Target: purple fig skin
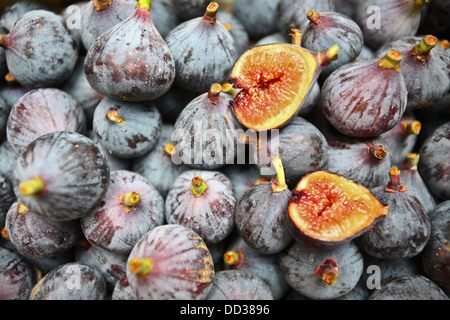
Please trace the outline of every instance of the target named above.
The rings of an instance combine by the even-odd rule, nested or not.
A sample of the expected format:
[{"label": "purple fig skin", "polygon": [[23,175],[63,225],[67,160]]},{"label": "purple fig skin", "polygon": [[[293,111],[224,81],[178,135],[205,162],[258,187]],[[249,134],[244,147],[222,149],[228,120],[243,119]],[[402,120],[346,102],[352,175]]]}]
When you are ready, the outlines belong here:
[{"label": "purple fig skin", "polygon": [[53,88],[42,88],[33,90],[28,92],[18,100],[12,109],[8,119],[7,128],[7,136],[12,148],[18,153],[24,152],[29,143],[41,136],[50,133],[62,131],[68,131],[86,134],[87,125],[86,118],[84,111],[75,99],[69,94],[59,89]]},{"label": "purple fig skin", "polygon": [[249,48],[250,44],[250,39],[248,33],[243,24],[234,14],[226,11],[217,11],[217,20],[223,24],[229,26],[230,30],[229,31],[233,37],[236,47],[237,55],[239,56],[245,52]]},{"label": "purple fig skin", "polygon": [[1,15],[0,21],[0,25],[3,25],[7,30],[11,30],[16,21],[26,13],[33,10],[51,10],[49,7],[41,3],[32,1],[25,1],[21,0],[12,4],[11,6],[7,7]]},{"label": "purple fig skin", "polygon": [[[7,63],[6,58],[6,52],[5,48],[1,47],[0,48],[0,78],[2,78],[5,76],[8,71]],[[0,34],[7,34],[7,30],[0,24]]]},{"label": "purple fig skin", "polygon": [[1,140],[0,145],[0,159],[2,159],[2,164],[0,167],[0,174],[3,175],[11,181],[13,180],[14,169],[16,164],[16,161],[18,157],[18,155],[12,148],[7,138],[5,138]]},{"label": "purple fig skin", "polygon": [[[235,193],[230,180],[223,174],[217,171],[190,170],[180,174],[173,184],[167,195],[165,203],[165,209],[166,221],[171,224],[179,224],[192,229],[201,236],[204,241],[208,244],[215,244],[225,239],[233,231],[235,224],[234,225],[235,210],[237,201]],[[208,187],[204,193],[197,197],[191,190],[192,179],[197,176],[201,177]]]},{"label": "purple fig skin", "polygon": [[196,92],[186,89],[182,88],[175,84],[173,84],[169,90],[169,91],[159,98],[153,100],[159,111],[162,117],[164,123],[174,124],[177,118],[182,111],[192,100],[198,96]]},{"label": "purple fig skin", "polygon": [[153,19],[155,26],[163,38],[166,38],[170,31],[183,21],[176,15],[176,11],[172,3],[172,0],[161,0],[159,1],[153,1],[150,8]]},{"label": "purple fig skin", "polygon": [[175,64],[169,49],[153,23],[150,11],[137,7],[130,16],[101,35],[91,46],[86,54],[85,65],[85,73],[88,81],[94,90],[103,95],[117,100],[136,101],[146,101],[153,100],[161,96],[169,90],[175,80]]},{"label": "purple fig skin", "polygon": [[28,300],[105,300],[107,296],[107,290],[105,281],[102,275],[97,269],[85,264],[77,262],[69,262],[58,267],[49,272],[34,286]]},{"label": "purple fig skin", "polygon": [[261,278],[252,272],[241,270],[223,270],[216,273],[213,282],[211,290],[206,300],[275,300],[267,283]]},{"label": "purple fig skin", "polygon": [[277,32],[270,34],[259,39],[255,44],[255,46],[260,45],[270,44],[275,43],[289,43],[281,32]]},{"label": "purple fig skin", "polygon": [[32,90],[21,85],[16,82],[12,83],[8,82],[5,84],[0,86],[0,95],[5,102],[9,109],[10,111],[14,105],[23,95]]},{"label": "purple fig skin", "polygon": [[67,29],[61,16],[49,11],[43,10],[32,10],[19,18],[7,36],[6,45],[6,55],[9,72],[14,76],[15,80],[24,86],[31,88],[59,87],[62,82],[66,80],[74,69],[78,56],[78,46],[71,32]]},{"label": "purple fig skin", "polygon": [[10,112],[11,109],[7,106],[6,102],[0,97],[0,139],[4,139],[3,138],[6,134],[6,128],[7,122]]},{"label": "purple fig skin", "polygon": [[[207,246],[200,236],[191,229],[180,225],[167,224],[155,228],[142,237],[130,253],[127,264],[127,279],[132,290],[139,300],[204,300],[210,292],[215,272],[212,257]],[[135,274],[130,267],[130,263],[135,259],[151,259],[152,267],[147,274]]]},{"label": "purple fig skin", "polygon": [[136,0],[112,0],[110,4],[107,4],[103,11],[96,8],[95,1],[89,1],[83,8],[81,12],[81,19],[80,23],[81,27],[80,32],[83,45],[87,52],[95,40],[108,30],[129,17],[135,9],[137,2]]},{"label": "purple fig skin", "polygon": [[393,128],[400,120],[406,110],[407,98],[407,91],[403,77],[399,71],[379,66],[380,59],[375,60],[348,63],[331,74],[326,80],[322,87],[320,103],[327,120],[339,131],[344,134],[352,137],[365,138],[375,137]]},{"label": "purple fig skin", "polygon": [[126,275],[124,275],[116,284],[114,288],[111,296],[111,300],[138,300],[136,296],[132,290],[127,279]]},{"label": "purple fig skin", "polygon": [[0,247],[0,285],[2,289],[0,292],[0,300],[27,300],[35,283],[34,274],[31,267],[26,263],[22,257],[13,251]]},{"label": "purple fig skin", "polygon": [[[105,193],[110,181],[110,169],[104,156],[92,140],[80,134],[72,132],[57,132],[44,135],[31,142],[23,153],[18,158],[15,166],[13,182],[15,193],[19,201],[35,213],[50,220],[63,221],[77,219],[88,214],[98,206]],[[26,196],[22,195],[20,188],[21,183],[35,179],[38,175],[44,184],[43,194]]]},{"label": "purple fig skin", "polygon": [[185,21],[191,19],[196,18],[200,16],[204,13],[205,8],[207,7],[211,0],[169,0],[171,3],[173,9],[176,13],[180,20]]},{"label": "purple fig skin", "polygon": [[10,241],[21,254],[28,257],[38,259],[51,258],[65,253],[73,247],[81,234],[79,229],[79,225],[78,221],[54,221],[43,218],[24,207],[16,201],[10,208],[6,217],[5,227]]},{"label": "purple fig skin", "polygon": [[[115,254],[122,255],[128,255],[141,237],[149,231],[158,226],[164,224],[164,200],[155,188],[142,176],[134,172],[123,170],[111,172],[110,177],[111,181],[106,192],[97,208],[91,213],[82,217],[80,220],[83,233],[87,240],[94,245]],[[130,208],[129,212],[121,200],[121,196],[131,192],[136,192],[139,196],[139,202],[134,208]]]},{"label": "purple fig skin", "polygon": [[248,165],[232,164],[233,165],[228,165],[219,170],[228,177],[232,183],[233,187],[235,191],[237,200],[239,200],[245,192],[251,187],[257,183],[259,179],[267,180],[261,176],[260,171],[256,166],[252,165]]},{"label": "purple fig skin", "polygon": [[8,212],[11,206],[16,200],[16,198],[11,180],[9,178],[2,174],[0,174],[0,228],[3,228],[5,225],[5,219]]},{"label": "purple fig skin", "polygon": [[87,135],[96,145],[105,157],[110,168],[110,171],[121,170],[130,170],[131,168],[131,161],[130,159],[126,159],[120,158],[114,156],[106,149],[103,146],[100,142],[97,136],[94,132],[93,130],[90,130]]},{"label": "purple fig skin", "polygon": [[450,163],[448,160],[450,156],[450,121],[436,128],[436,129],[424,142],[419,153],[421,157],[418,167],[420,175],[424,178],[430,192],[439,199],[444,200],[450,199],[450,186],[449,182],[450,178]]}]

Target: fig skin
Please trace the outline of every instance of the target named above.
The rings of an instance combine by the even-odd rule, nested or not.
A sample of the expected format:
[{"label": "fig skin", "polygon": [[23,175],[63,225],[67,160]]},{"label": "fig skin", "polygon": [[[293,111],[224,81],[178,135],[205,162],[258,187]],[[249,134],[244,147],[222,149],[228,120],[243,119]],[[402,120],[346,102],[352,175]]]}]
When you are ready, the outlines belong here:
[{"label": "fig skin", "polygon": [[450,256],[449,251],[445,249],[448,244],[450,220],[450,199],[439,204],[433,211],[429,213],[431,224],[431,234],[430,239],[421,254],[421,260],[425,275],[437,284],[446,294],[450,294],[450,262]]},{"label": "fig skin", "polygon": [[[198,234],[189,228],[179,225],[166,224],[155,228],[142,237],[130,253],[127,263],[127,279],[132,290],[139,300],[205,300],[212,287],[212,283],[215,273],[212,257],[206,244]],[[138,268],[140,259],[151,259],[152,267],[147,271]]]},{"label": "fig skin", "polygon": [[22,0],[15,3],[11,4],[11,6],[7,7],[1,15],[0,20],[0,25],[4,26],[7,30],[11,30],[16,21],[26,13],[33,10],[52,10],[48,6],[42,3],[29,1],[24,1]]},{"label": "fig skin", "polygon": [[[57,132],[44,135],[31,142],[23,153],[18,157],[14,173],[13,183],[15,193],[19,201],[23,203],[29,209],[47,219],[60,221],[77,219],[91,212],[100,202],[110,182],[110,170],[105,157],[90,139],[80,134],[72,132]],[[44,189],[36,191],[38,195],[24,196],[20,190],[21,183],[35,179],[38,175],[44,183]]]},{"label": "fig skin", "polygon": [[19,154],[25,151],[29,143],[41,136],[50,133],[61,131],[65,131],[76,132],[82,134],[86,134],[87,126],[86,116],[80,104],[69,94],[57,88],[40,88],[28,92],[19,99],[13,107],[9,116],[7,126],[7,136],[12,148]]},{"label": "fig skin", "polygon": [[237,55],[239,56],[243,53],[249,48],[250,44],[250,38],[246,29],[242,22],[235,16],[234,12],[232,13],[225,11],[220,11],[220,9],[217,13],[217,20],[223,24],[227,29],[230,28],[229,31],[233,37],[236,47]]},{"label": "fig skin", "polygon": [[16,201],[16,197],[14,191],[13,185],[11,181],[6,175],[2,174],[0,174],[0,228],[3,228],[5,224],[5,219],[9,209],[10,209],[11,205]]},{"label": "fig skin", "polygon": [[4,175],[7,178],[12,182],[13,180],[14,169],[16,164],[16,161],[18,157],[18,154],[12,149],[11,145],[6,137],[0,141],[0,159],[2,159],[2,164],[0,167],[0,174]]},{"label": "fig skin", "polygon": [[237,200],[239,200],[242,196],[249,188],[258,183],[267,181],[267,178],[263,177],[257,167],[253,165],[232,164],[221,168],[220,172],[226,175],[230,180],[233,186],[234,192],[235,190]]},{"label": "fig skin", "polygon": [[[6,52],[5,48],[1,47],[0,48],[0,78],[2,78],[7,74],[8,70],[6,58]],[[0,34],[7,34],[7,30],[0,24]]]},{"label": "fig skin", "polygon": [[[381,61],[385,61],[387,57],[380,59],[348,63],[331,74],[325,81],[322,87],[320,104],[327,119],[337,130],[344,134],[352,137],[365,138],[375,137],[391,129],[398,123],[405,112],[407,101],[407,91],[403,77],[395,68],[380,66]],[[401,60],[395,50],[390,52]],[[398,59],[395,64],[399,65]]]},{"label": "fig skin", "polygon": [[132,290],[128,282],[126,275],[124,275],[116,284],[112,292],[111,296],[111,300],[138,300],[136,296]]},{"label": "fig skin", "polygon": [[184,21],[195,18],[201,16],[204,12],[205,8],[207,7],[210,2],[209,0],[169,0],[171,3],[173,9],[180,20]]},{"label": "fig skin", "polygon": [[[161,96],[169,90],[175,80],[175,64],[170,50],[153,23],[151,15],[149,11],[138,6],[128,18],[117,24],[97,38],[89,49],[86,55],[84,70],[88,81],[94,90],[107,97],[115,99],[136,102],[153,100]],[[136,35],[130,38],[130,34]]]},{"label": "fig skin", "polygon": [[62,17],[50,11],[44,10],[33,10],[26,13],[18,19],[6,37],[6,58],[9,71],[20,84],[30,88],[38,88],[59,87],[62,82],[66,80],[74,69],[78,56],[78,46],[72,34],[65,25]]},{"label": "fig skin", "polygon": [[[294,290],[307,297],[314,300],[323,300],[336,299],[350,292],[357,284],[363,272],[364,263],[362,253],[356,244],[352,241],[336,247],[327,249],[320,249],[309,246],[306,242],[300,241],[296,241],[284,251],[280,254],[279,261],[282,273],[286,280]],[[317,266],[322,264],[328,259],[334,259],[339,269],[337,280],[333,285],[328,285],[315,273]]]}]

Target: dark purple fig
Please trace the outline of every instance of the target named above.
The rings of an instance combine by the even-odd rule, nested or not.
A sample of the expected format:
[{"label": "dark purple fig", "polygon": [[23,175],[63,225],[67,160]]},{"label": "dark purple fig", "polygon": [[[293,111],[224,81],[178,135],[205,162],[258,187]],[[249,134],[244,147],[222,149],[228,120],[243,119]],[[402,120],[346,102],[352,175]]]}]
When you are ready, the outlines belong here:
[{"label": "dark purple fig", "polygon": [[255,185],[247,190],[239,200],[235,212],[235,225],[240,235],[249,247],[262,254],[273,254],[281,252],[291,243],[293,239],[288,228],[288,215],[286,214],[288,202],[291,195],[285,180],[283,165],[280,157],[276,157],[272,160],[272,164],[278,176],[269,182],[265,182]]},{"label": "dark purple fig", "polygon": [[47,219],[61,221],[76,219],[88,214],[98,206],[105,193],[110,181],[110,170],[106,159],[92,140],[80,134],[73,132],[57,132],[44,135],[31,142],[17,160],[14,172],[13,185],[18,200],[35,213]]},{"label": "dark purple fig", "polygon": [[388,172],[391,167],[390,149],[388,148],[387,144],[382,138],[358,139],[345,137],[328,140],[328,160],[326,165],[324,166],[328,171],[342,175],[368,188],[373,188],[381,185],[385,185],[389,180]]},{"label": "dark purple fig", "polygon": [[236,164],[232,164],[224,167],[221,171],[223,173],[229,178],[232,184],[235,191],[237,200],[241,198],[245,191],[247,191],[251,187],[257,184],[268,181],[266,177],[261,176],[260,171],[257,167],[252,165]]},{"label": "dark purple fig", "polygon": [[1,14],[0,23],[2,25],[8,30],[11,30],[16,21],[25,14],[30,11],[35,10],[51,10],[48,6],[42,3],[34,1],[25,1],[21,0],[16,2],[5,8],[4,12]]},{"label": "dark purple fig", "polygon": [[63,264],[73,262],[75,258],[75,245],[72,248],[62,254],[53,257],[47,258],[34,258],[26,256],[23,256],[24,260],[37,271],[37,279],[39,280],[45,275],[49,272]]},{"label": "dark purple fig", "polygon": [[308,21],[307,16],[309,11],[314,10],[317,12],[333,12],[335,8],[334,2],[331,0],[306,0],[302,1],[294,0],[279,0],[278,15],[278,23],[279,29],[286,39],[290,39],[289,36],[291,29],[300,29],[303,33],[302,29]]},{"label": "dark purple fig", "polygon": [[239,1],[234,1],[233,13],[241,22],[244,26],[250,38],[254,40],[258,40],[263,37],[278,31],[278,23],[277,10],[280,0],[241,0]]},{"label": "dark purple fig", "polygon": [[169,91],[159,98],[152,100],[157,107],[162,117],[163,122],[173,124],[181,112],[192,100],[198,96],[196,92],[191,90],[182,88],[175,84],[173,84]]},{"label": "dark purple fig", "polygon": [[402,181],[408,188],[411,192],[415,194],[420,201],[424,207],[427,213],[431,212],[436,207],[437,203],[433,195],[429,191],[424,179],[421,176],[418,170],[418,165],[420,158],[420,154],[416,153],[409,153],[406,157],[401,167]]},{"label": "dark purple fig", "polygon": [[364,44],[362,49],[359,55],[355,60],[357,61],[368,60],[372,60],[376,58],[376,54],[374,50],[365,44]]},{"label": "dark purple fig", "polygon": [[[155,26],[163,38],[166,38],[170,31],[180,24],[182,20],[177,16],[176,11],[173,4],[172,5],[172,0],[160,0],[158,1],[153,1],[151,5],[151,12]],[[200,13],[201,14],[203,10],[202,6]]]},{"label": "dark purple fig", "polygon": [[111,300],[137,300],[137,298],[129,284],[129,283],[125,274],[116,284],[111,295]]},{"label": "dark purple fig", "polygon": [[130,287],[139,300],[204,300],[210,292],[215,272],[212,257],[207,246],[200,236],[191,229],[180,225],[167,224],[155,228],[142,237],[130,253],[127,264],[127,276]]},{"label": "dark purple fig", "polygon": [[121,255],[128,255],[141,237],[149,231],[156,227],[164,223],[164,200],[155,188],[142,176],[134,172],[123,170],[111,172],[110,177],[111,181],[98,207],[90,213],[84,216],[80,219],[82,231],[87,240],[96,246],[113,253]]},{"label": "dark purple fig", "polygon": [[93,130],[99,141],[106,150],[112,155],[118,158],[129,159],[144,156],[154,148],[159,139],[162,122],[161,116],[157,108],[150,102],[136,102],[122,101],[110,98],[104,98],[96,107],[93,117]]},{"label": "dark purple fig", "polygon": [[231,34],[222,23],[218,21],[216,15],[219,9],[219,5],[215,2],[211,2],[208,6],[204,15],[184,22],[171,31],[165,39],[174,59],[176,67],[176,72],[175,83],[184,88],[189,89],[198,93],[203,93],[208,91],[213,83],[221,83],[225,81],[231,70],[235,61],[238,56],[235,42]]},{"label": "dark purple fig", "polygon": [[350,300],[354,301],[367,300],[370,295],[371,291],[367,288],[367,285],[365,281],[363,281],[363,277],[361,277],[357,284],[351,291],[344,295],[337,298],[335,299],[338,300]]},{"label": "dark purple fig", "polygon": [[[6,50],[2,47],[0,47],[0,78],[2,78],[7,74],[8,70],[6,58]],[[0,24],[0,34],[7,34],[7,30]]]},{"label": "dark purple fig", "polygon": [[321,78],[325,78],[342,65],[352,62],[359,56],[362,50],[364,42],[362,32],[357,23],[347,16],[336,12],[320,12],[312,10],[306,15],[309,21],[302,28],[302,46],[312,51],[317,52],[326,50],[335,44],[339,44],[339,57],[335,60],[322,71]]},{"label": "dark purple fig", "polygon": [[289,285],[297,292],[311,299],[318,300],[326,300],[338,298],[350,292],[357,284],[363,272],[364,263],[362,253],[356,244],[352,241],[341,245],[334,248],[322,249],[315,248],[302,241],[297,241],[280,254],[279,260],[281,271]]},{"label": "dark purple fig", "polygon": [[375,0],[371,1],[358,1],[356,5],[354,20],[358,23],[363,33],[365,42],[373,48],[377,49],[385,43],[391,42],[406,36],[413,36],[418,32],[422,10],[430,0]]},{"label": "dark purple fig", "polygon": [[243,270],[223,270],[216,273],[213,280],[211,289],[209,294],[206,298],[206,300],[275,300],[268,284],[261,278],[252,272]]},{"label": "dark purple fig", "polygon": [[105,281],[108,292],[112,293],[116,284],[126,273],[127,256],[115,254],[95,246],[94,246],[86,241],[82,244],[80,243],[75,246],[75,254],[74,261],[88,265],[98,270],[102,275]]},{"label": "dark purple fig", "polygon": [[10,207],[7,215],[5,224],[7,233],[9,239],[15,247],[22,255],[33,258],[50,258],[61,255],[73,247],[81,234],[79,228],[79,222],[75,220],[71,221],[53,221],[42,217],[31,211],[21,203],[17,201]]},{"label": "dark purple fig", "polygon": [[173,9],[181,20],[187,20],[195,18],[202,15],[204,12],[204,8],[211,2],[208,0],[170,0]]},{"label": "dark purple fig", "polygon": [[431,301],[440,300],[450,300],[444,292],[438,285],[425,276],[418,274],[411,274],[409,275],[399,276],[387,282],[379,289],[377,289],[370,295],[369,300],[394,300],[399,301],[403,300],[408,301],[412,301],[416,300],[420,301],[433,300]]},{"label": "dark purple fig", "polygon": [[100,143],[99,139],[93,130],[89,130],[87,137],[91,139],[102,153],[105,157],[110,168],[110,171],[121,170],[130,170],[132,162],[131,159],[129,159],[119,158],[114,156]]},{"label": "dark purple fig", "polygon": [[177,153],[174,160],[178,163],[183,163],[193,168],[197,169],[214,170],[234,162],[238,152],[238,139],[243,130],[229,106],[234,97],[222,92],[221,84],[214,83],[210,88],[209,91],[198,96],[194,99],[182,110],[175,123],[172,138]]},{"label": "dark purple fig", "polygon": [[421,147],[419,152],[421,159],[418,166],[419,173],[425,181],[431,193],[436,197],[442,200],[450,199],[450,186],[449,182],[450,178],[450,163],[448,160],[450,156],[450,121],[436,128],[436,129],[424,142]]},{"label": "dark purple fig", "polygon": [[392,164],[398,166],[402,165],[407,155],[415,150],[418,137],[421,131],[422,126],[421,122],[417,120],[414,114],[410,111],[406,111],[398,123],[391,129],[381,134],[380,136],[386,143],[386,147],[388,148]]},{"label": "dark purple fig", "polygon": [[175,78],[175,64],[168,47],[153,23],[150,11],[150,0],[139,0],[138,5],[128,18],[111,28],[96,39],[87,52],[85,62],[85,71],[87,79],[94,90],[103,95],[117,100],[136,101],[146,101],[155,99],[161,96],[169,90]]},{"label": "dark purple fig", "polygon": [[17,200],[15,195],[13,186],[11,181],[6,175],[0,174],[0,228],[3,228],[5,225],[5,219],[8,212],[13,203]]},{"label": "dark purple fig", "polygon": [[260,45],[270,44],[277,43],[286,43],[290,42],[291,39],[287,40],[285,36],[280,32],[277,32],[270,34],[259,39],[255,44],[255,46]]},{"label": "dark purple fig", "polygon": [[164,140],[167,142],[159,142],[158,145],[145,156],[133,159],[131,169],[135,172],[140,174],[146,178],[158,191],[164,199],[165,199],[174,182],[180,174],[190,169],[191,168],[183,164],[175,164],[171,156],[176,153],[175,147],[169,141],[171,140]]},{"label": "dark purple fig", "polygon": [[21,97],[13,107],[9,116],[7,126],[7,136],[12,148],[19,154],[25,150],[29,143],[41,136],[50,133],[65,131],[76,132],[82,134],[86,134],[87,123],[84,111],[75,99],[69,94],[59,89],[53,88],[43,88],[30,91]]},{"label": "dark purple fig", "polygon": [[192,229],[209,245],[218,243],[230,235],[234,228],[234,222],[236,203],[236,196],[230,180],[222,173],[214,171],[190,170],[180,174],[173,184],[167,195],[165,203],[165,209],[166,221],[170,224],[179,224]]},{"label": "dark purple fig", "polygon": [[218,21],[222,23],[230,32],[234,40],[236,47],[237,54],[238,56],[245,52],[250,46],[250,41],[248,33],[244,25],[234,14],[227,11],[221,11],[217,12],[216,16]]},{"label": "dark purple fig", "polygon": [[431,224],[431,234],[430,239],[421,254],[422,264],[425,275],[437,284],[448,294],[450,293],[450,253],[448,249],[449,244],[448,244],[450,225],[450,201],[448,200],[439,204],[434,210],[429,213]]},{"label": "dark purple fig", "polygon": [[4,139],[2,138],[5,137],[6,133],[7,121],[11,110],[7,105],[5,101],[3,100],[1,96],[0,97],[0,139]]},{"label": "dark purple fig", "polygon": [[90,0],[83,8],[81,12],[80,31],[82,43],[86,51],[88,51],[95,40],[108,30],[129,17],[136,7],[137,1],[135,0]]},{"label": "dark purple fig", "polygon": [[90,2],[86,0],[87,1],[80,1],[69,4],[63,8],[60,14],[63,18],[64,22],[66,26],[72,34],[76,42],[78,47],[80,48],[80,53],[85,51],[82,43],[81,36],[81,11],[84,9],[82,8]]},{"label": "dark purple fig", "polygon": [[31,291],[35,283],[35,279],[33,270],[24,260],[21,256],[13,251],[0,247],[0,285],[2,289],[0,291],[0,300],[28,300]]},{"label": "dark purple fig", "polygon": [[300,117],[307,117],[313,114],[319,103],[321,94],[321,87],[319,83],[319,81],[316,81],[314,85],[313,84],[310,92],[300,110],[297,115]]},{"label": "dark purple fig", "polygon": [[389,205],[389,211],[387,216],[358,238],[359,245],[365,252],[377,258],[386,259],[390,259],[411,258],[417,256],[422,251],[429,239],[430,235],[430,220],[423,206],[420,201],[400,180],[400,172],[395,166],[389,171],[390,181],[384,186],[380,186],[372,189],[373,194],[384,204]]},{"label": "dark purple fig", "polygon": [[5,138],[1,140],[0,145],[0,158],[2,162],[1,166],[0,167],[0,174],[4,175],[6,177],[11,181],[13,180],[13,174],[16,163],[16,161],[18,157],[18,155],[13,149],[7,138]]},{"label": "dark purple fig", "polygon": [[335,11],[345,15],[353,19],[354,17],[356,6],[356,2],[357,4],[358,0],[334,0],[335,7]]},{"label": "dark purple fig", "polygon": [[45,10],[32,10],[20,17],[14,25],[7,35],[0,35],[0,45],[6,48],[6,58],[9,71],[19,83],[27,87],[34,88],[57,87],[61,85],[69,76],[74,69],[78,56],[78,46],[72,34],[66,26],[62,17],[55,13]]},{"label": "dark purple fig", "polygon": [[404,80],[400,72],[400,63],[402,59],[400,52],[393,50],[387,53],[384,58],[373,60],[352,62],[341,67],[328,77],[322,87],[320,104],[327,119],[337,130],[348,136],[364,138],[377,136],[393,128],[400,120],[406,110],[407,98],[407,92]]},{"label": "dark purple fig", "polygon": [[92,128],[93,115],[96,107],[99,103],[104,97],[95,91],[90,85],[86,78],[84,71],[84,63],[85,55],[81,55],[78,60],[74,70],[68,79],[63,84],[60,89],[66,92],[74,98],[83,109],[85,114],[86,120],[86,124],[87,128]]},{"label": "dark purple fig", "polygon": [[34,286],[28,300],[105,300],[107,296],[107,290],[105,281],[102,274],[96,269],[83,263],[75,262],[69,262],[58,267],[49,272]]},{"label": "dark purple fig", "polygon": [[236,236],[226,248],[226,252],[222,256],[223,270],[238,270],[251,272],[253,273],[262,279],[269,285],[272,295],[275,300],[281,299],[288,291],[290,287],[285,280],[280,270],[280,266],[278,260],[278,255],[269,255],[261,254],[250,248],[240,236]]},{"label": "dark purple fig", "polygon": [[32,90],[21,85],[15,81],[11,83],[12,82],[6,82],[5,80],[5,84],[0,85],[0,95],[5,102],[9,109],[10,111],[14,105],[19,99],[21,97],[28,92]]}]

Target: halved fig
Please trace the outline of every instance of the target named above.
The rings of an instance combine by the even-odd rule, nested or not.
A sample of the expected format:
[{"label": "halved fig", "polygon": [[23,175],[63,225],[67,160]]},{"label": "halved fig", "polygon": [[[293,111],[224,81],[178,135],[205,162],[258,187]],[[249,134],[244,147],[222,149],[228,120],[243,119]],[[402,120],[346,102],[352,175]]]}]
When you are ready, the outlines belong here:
[{"label": "halved fig", "polygon": [[369,189],[358,183],[341,175],[322,170],[305,175],[299,182],[289,199],[288,210],[289,216],[292,223],[290,229],[295,239],[301,241],[305,240],[313,246],[322,247],[331,247],[345,243],[357,237],[371,228],[374,224],[387,216],[389,207],[380,202]]},{"label": "halved fig", "polygon": [[241,89],[232,103],[233,110],[237,118],[245,127],[257,131],[274,129],[283,125],[300,112],[303,102],[305,102],[318,77],[324,68],[337,58],[339,49],[337,45],[323,52],[315,53],[295,44],[295,38],[292,44],[277,43],[258,46],[248,50],[237,60],[230,74],[228,81],[237,89]]}]

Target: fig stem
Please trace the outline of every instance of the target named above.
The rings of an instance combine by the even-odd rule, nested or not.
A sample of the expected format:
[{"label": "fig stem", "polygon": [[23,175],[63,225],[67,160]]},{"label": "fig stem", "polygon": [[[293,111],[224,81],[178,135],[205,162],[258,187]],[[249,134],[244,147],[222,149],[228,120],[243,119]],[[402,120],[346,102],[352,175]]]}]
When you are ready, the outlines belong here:
[{"label": "fig stem", "polygon": [[415,0],[415,6],[418,7],[422,7],[426,4],[430,2],[432,0]]},{"label": "fig stem", "polygon": [[336,45],[334,45],[326,51],[322,51],[318,53],[318,58],[319,64],[325,67],[332,63],[332,62],[338,58],[339,50],[339,46],[335,44]]},{"label": "fig stem", "polygon": [[112,0],[93,0],[95,8],[99,11],[105,10],[106,9],[112,4]]},{"label": "fig stem", "polygon": [[10,239],[9,238],[6,228],[7,227],[3,227],[1,231],[1,236],[6,240]]},{"label": "fig stem", "polygon": [[407,154],[405,161],[403,165],[403,168],[409,170],[416,170],[420,159],[420,155],[417,153],[411,153]]},{"label": "fig stem", "polygon": [[308,12],[307,17],[310,22],[310,25],[317,24],[320,22],[319,19],[320,15],[314,10],[312,10]]},{"label": "fig stem", "polygon": [[194,195],[194,196],[199,197],[205,193],[205,192],[208,188],[208,186],[204,180],[199,176],[194,176],[191,182],[191,190]]},{"label": "fig stem", "polygon": [[119,124],[121,124],[125,123],[125,120],[120,117],[117,110],[111,110],[113,111],[109,111],[106,116],[111,121],[115,122]]},{"label": "fig stem", "polygon": [[388,192],[394,193],[397,192],[402,192],[407,191],[407,187],[403,184],[400,181],[400,170],[396,167],[395,166],[390,169],[389,174],[390,180],[387,185],[385,189]]},{"label": "fig stem", "polygon": [[136,209],[136,206],[139,204],[140,200],[140,195],[134,192],[130,192],[126,194],[122,194],[120,197],[120,200],[124,207],[127,213],[131,211],[132,210]]},{"label": "fig stem", "polygon": [[203,17],[203,20],[207,20],[211,23],[215,23],[216,21],[216,15],[218,11],[219,7],[219,4],[216,2],[211,2],[208,6],[205,13]]},{"label": "fig stem", "polygon": [[151,3],[152,0],[139,0],[137,6],[135,7],[138,7],[147,11],[150,11],[150,7]]},{"label": "fig stem", "polygon": [[418,44],[411,49],[412,53],[420,60],[425,60],[427,56],[428,56],[430,52],[438,43],[438,39],[432,35],[428,35],[421,39],[421,40]]},{"label": "fig stem", "polygon": [[447,50],[450,46],[450,42],[448,40],[444,39],[440,41],[439,44],[444,50]]},{"label": "fig stem", "polygon": [[142,277],[144,277],[149,274],[153,267],[153,263],[152,259],[148,258],[133,258],[129,263],[129,269],[132,273]]},{"label": "fig stem", "polygon": [[272,179],[272,190],[275,192],[280,192],[286,189],[287,189],[287,184],[286,184],[284,171],[280,157],[276,156],[272,161],[272,164],[274,167],[276,171],[276,178]]},{"label": "fig stem", "polygon": [[223,257],[224,258],[224,262],[228,265],[238,266],[240,264],[242,255],[242,252],[238,251],[233,251],[232,250],[225,252],[225,253]]},{"label": "fig stem", "polygon": [[417,135],[420,133],[421,129],[421,122],[416,120],[406,120],[401,122],[401,127],[405,134],[408,135]]},{"label": "fig stem", "polygon": [[268,182],[268,179],[264,177],[262,177],[258,179],[253,183],[253,186],[258,185],[265,182]]},{"label": "fig stem", "polygon": [[28,212],[29,210],[24,204],[20,202],[18,205],[17,210],[18,213],[20,214],[24,214]]},{"label": "fig stem", "polygon": [[214,84],[213,84],[208,92],[208,99],[210,103],[217,104],[220,100],[220,94],[222,91],[222,87],[220,84],[216,83]]},{"label": "fig stem", "polygon": [[298,29],[292,29],[290,35],[292,40],[291,41],[292,44],[294,45],[301,46],[302,42],[302,32]]},{"label": "fig stem", "polygon": [[0,34],[0,47],[2,47],[6,49],[7,47],[7,41],[8,35],[2,34]]},{"label": "fig stem", "polygon": [[15,78],[9,71],[5,76],[5,81],[9,83],[11,83],[15,82]]},{"label": "fig stem", "polygon": [[384,159],[387,155],[387,152],[384,146],[382,145],[376,145],[378,146],[373,146],[369,147],[368,151],[371,156],[376,160],[380,160]]},{"label": "fig stem", "polygon": [[226,94],[233,96],[231,97],[236,97],[237,93],[237,92],[233,87],[231,84],[226,82],[222,84],[222,92]]},{"label": "fig stem", "polygon": [[379,66],[386,69],[393,69],[397,71],[398,73],[400,70],[400,63],[402,60],[402,56],[400,52],[396,50],[390,50],[384,57],[380,59]]},{"label": "fig stem", "polygon": [[165,154],[169,155],[170,156],[175,154],[176,152],[176,150],[173,144],[172,143],[168,143],[168,145],[167,143],[164,149]]},{"label": "fig stem", "polygon": [[45,185],[41,177],[37,176],[27,181],[20,183],[19,188],[21,195],[25,196],[40,195],[45,192]]},{"label": "fig stem", "polygon": [[326,259],[324,263],[317,266],[315,272],[315,274],[321,278],[326,285],[332,286],[337,282],[339,274],[339,269],[336,262],[333,258],[328,258],[330,259]]}]

